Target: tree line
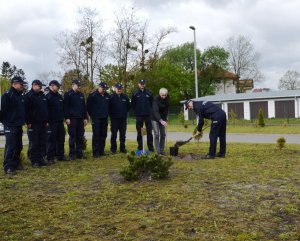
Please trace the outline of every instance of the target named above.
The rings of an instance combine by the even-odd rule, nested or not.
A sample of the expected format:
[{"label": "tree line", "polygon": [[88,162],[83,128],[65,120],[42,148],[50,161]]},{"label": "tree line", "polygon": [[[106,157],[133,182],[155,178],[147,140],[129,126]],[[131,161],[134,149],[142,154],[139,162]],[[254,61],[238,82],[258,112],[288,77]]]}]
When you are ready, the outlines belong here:
[{"label": "tree line", "polygon": [[[138,80],[143,79],[147,80],[147,87],[155,93],[158,93],[159,88],[164,87],[170,90],[173,104],[178,104],[180,100],[195,97],[194,62],[194,43],[184,43],[175,47],[170,46],[167,41],[177,31],[175,27],[162,28],[151,34],[149,28],[149,21],[138,17],[138,11],[134,8],[121,8],[114,15],[114,27],[106,33],[103,22],[97,9],[83,8],[78,11],[76,30],[64,30],[55,38],[58,48],[59,63],[66,71],[63,77],[62,89],[68,88],[71,78],[79,78],[83,83],[83,92],[89,92],[97,83],[102,81],[112,86],[117,82],[124,84],[124,91],[130,95],[135,88]],[[254,49],[251,39],[241,36],[228,38],[225,46],[211,46],[201,52],[198,48],[196,52],[197,60],[199,96],[214,94],[216,85],[225,80],[221,74],[228,69],[237,75],[236,81],[247,78],[257,81],[263,79],[258,67],[259,54]],[[241,91],[237,86],[237,93]]]},{"label": "tree line", "polygon": [[[91,92],[99,82],[105,82],[111,87],[117,82],[123,83],[124,90],[129,96],[133,92],[139,79],[145,79],[149,89],[155,93],[162,87],[167,88],[170,92],[172,104],[178,104],[181,100],[195,97],[194,58],[194,47],[193,42],[184,43],[174,47],[170,45],[168,41],[177,31],[175,27],[162,28],[150,33],[150,25],[148,20],[140,18],[138,12],[135,8],[121,8],[116,11],[114,18],[114,25],[108,31],[97,9],[85,8],[79,9],[76,21],[76,28],[72,30],[67,29],[57,35],[55,39],[57,46],[57,54],[59,58],[59,64],[65,72],[59,76],[54,71],[47,73],[41,73],[35,78],[43,80],[46,85],[53,78],[62,79],[62,90],[67,91],[70,87],[71,80],[75,78],[82,82],[82,90],[85,95]],[[255,50],[251,39],[244,36],[239,35],[228,38],[224,46],[210,46],[201,51],[197,48],[196,52],[198,75],[198,88],[199,96],[214,94],[218,84],[225,84],[224,73],[229,70],[236,75],[236,93],[243,92],[239,85],[240,79],[252,79],[256,81],[262,80],[263,76],[259,69],[258,64],[260,56]],[[24,70],[19,70],[14,66],[6,67],[2,65],[2,77],[9,78],[12,70],[15,74],[25,75]]]}]

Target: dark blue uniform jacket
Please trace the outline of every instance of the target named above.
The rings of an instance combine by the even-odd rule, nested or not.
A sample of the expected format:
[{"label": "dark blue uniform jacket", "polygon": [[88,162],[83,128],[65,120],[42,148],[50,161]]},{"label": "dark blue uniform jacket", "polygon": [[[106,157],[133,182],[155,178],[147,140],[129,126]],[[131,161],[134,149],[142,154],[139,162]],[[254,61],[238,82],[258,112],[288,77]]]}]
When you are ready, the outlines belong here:
[{"label": "dark blue uniform jacket", "polygon": [[87,101],[87,109],[88,113],[92,119],[92,120],[104,118],[108,118],[109,106],[109,101],[110,97],[108,93],[104,93],[104,95],[101,95],[97,90],[89,94]]},{"label": "dark blue uniform jacket", "polygon": [[25,95],[25,99],[26,119],[26,123],[29,124],[40,123],[44,123],[48,122],[49,117],[48,114],[48,106],[47,99],[43,92],[41,90],[38,94],[32,90],[31,90]]},{"label": "dark blue uniform jacket", "polygon": [[87,114],[84,96],[83,93],[79,92],[76,92],[71,89],[71,90],[65,93],[64,98],[64,109],[65,119],[87,119]]},{"label": "dark blue uniform jacket", "polygon": [[127,95],[122,93],[122,94],[119,95],[115,93],[110,96],[110,107],[109,105],[110,118],[127,118],[127,114],[130,108],[130,103],[129,99]]},{"label": "dark blue uniform jacket", "polygon": [[194,108],[194,112],[199,115],[198,130],[199,131],[201,131],[204,123],[204,118],[207,119],[209,119],[213,121],[217,121],[226,119],[226,113],[219,107],[211,102],[207,101],[194,101],[193,104]]},{"label": "dark blue uniform jacket", "polygon": [[146,89],[143,90],[145,91],[141,91],[140,89],[133,93],[131,101],[131,104],[136,116],[150,116],[152,108],[152,104],[153,98],[152,92]]},{"label": "dark blue uniform jacket", "polygon": [[8,91],[3,94],[1,98],[1,118],[0,118],[4,125],[10,127],[15,127],[22,126],[25,122],[25,113],[24,96],[22,92],[20,92],[16,91],[12,86]]},{"label": "dark blue uniform jacket", "polygon": [[57,93],[55,93],[50,90],[46,97],[48,101],[49,119],[49,121],[53,122],[57,122],[65,120],[64,119],[63,102],[63,98],[61,94]]}]

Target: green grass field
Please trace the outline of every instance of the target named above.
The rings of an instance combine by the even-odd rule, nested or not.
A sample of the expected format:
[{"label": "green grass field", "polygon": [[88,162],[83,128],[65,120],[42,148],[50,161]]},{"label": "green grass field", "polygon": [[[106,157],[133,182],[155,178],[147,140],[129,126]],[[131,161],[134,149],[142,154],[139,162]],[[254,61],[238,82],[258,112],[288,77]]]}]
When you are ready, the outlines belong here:
[{"label": "green grass field", "polygon": [[[299,240],[300,233],[300,147],[296,145],[288,145],[280,152],[274,144],[228,144],[228,154],[225,159],[203,160],[186,158],[175,160],[168,179],[159,181],[125,182],[118,172],[127,164],[126,154],[119,154],[98,159],[91,158],[81,161],[61,162],[49,167],[38,169],[32,169],[27,161],[25,164],[26,170],[13,177],[8,177],[0,171],[0,240],[140,240],[144,241],[157,240]],[[181,155],[191,153],[199,155],[207,154],[208,143],[190,143],[179,150]],[[136,143],[130,142],[127,149],[136,149]]]},{"label": "green grass field", "polygon": [[[254,124],[248,124],[244,125],[240,124],[233,125],[233,124],[229,122],[227,126],[227,132],[230,133],[252,133],[273,134],[300,134],[300,125],[278,125],[280,124],[272,125],[267,125],[264,127],[260,127]],[[196,124],[191,122],[186,129],[184,126],[177,124],[171,124],[167,126],[167,131],[170,132],[191,132],[191,134],[196,126]],[[135,124],[128,124],[127,127],[127,131],[131,132],[135,132],[136,130]],[[86,126],[85,131],[88,132],[92,132],[92,128],[90,123]],[[205,131],[208,133],[209,129]]]}]

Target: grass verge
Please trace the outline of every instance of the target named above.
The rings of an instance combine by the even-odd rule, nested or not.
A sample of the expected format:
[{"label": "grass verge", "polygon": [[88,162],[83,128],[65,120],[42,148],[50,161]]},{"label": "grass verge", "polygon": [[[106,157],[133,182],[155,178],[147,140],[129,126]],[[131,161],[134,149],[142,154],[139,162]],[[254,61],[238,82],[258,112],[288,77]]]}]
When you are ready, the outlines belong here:
[{"label": "grass verge", "polygon": [[[10,178],[0,173],[0,240],[149,240],[297,240],[300,236],[300,170],[299,145],[289,145],[280,151],[272,144],[228,144],[228,154],[225,159],[205,160],[176,160],[172,166],[170,178],[161,181],[141,182],[125,182],[119,174],[120,169],[127,164],[126,156],[122,154],[96,159],[90,158],[86,160],[58,163],[52,166],[40,169],[32,169],[27,161],[24,165],[27,169]],[[180,148],[180,154],[194,153],[205,154],[208,148],[207,143],[192,143]],[[129,150],[134,150],[136,143],[131,142],[127,145]]]}]

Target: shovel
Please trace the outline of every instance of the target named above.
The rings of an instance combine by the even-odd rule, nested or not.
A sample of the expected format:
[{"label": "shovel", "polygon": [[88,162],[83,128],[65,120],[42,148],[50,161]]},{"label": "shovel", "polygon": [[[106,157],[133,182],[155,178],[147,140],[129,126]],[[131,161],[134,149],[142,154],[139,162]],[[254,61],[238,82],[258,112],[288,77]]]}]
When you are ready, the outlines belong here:
[{"label": "shovel", "polygon": [[141,150],[136,150],[136,156],[140,157],[143,153],[144,155],[148,156],[149,155],[149,151],[147,150],[145,150],[144,143],[145,142],[144,137],[147,133],[146,134],[146,130],[145,128],[141,128],[142,138],[142,145],[143,149]]},{"label": "shovel", "polygon": [[[179,147],[188,143],[194,138],[197,137],[197,134],[195,134],[187,140],[185,141],[179,140],[181,141],[177,141],[173,147],[170,147],[170,155],[172,156],[176,156],[178,155],[178,151]],[[206,126],[206,127],[202,129],[202,131],[206,129],[209,126]]]}]

